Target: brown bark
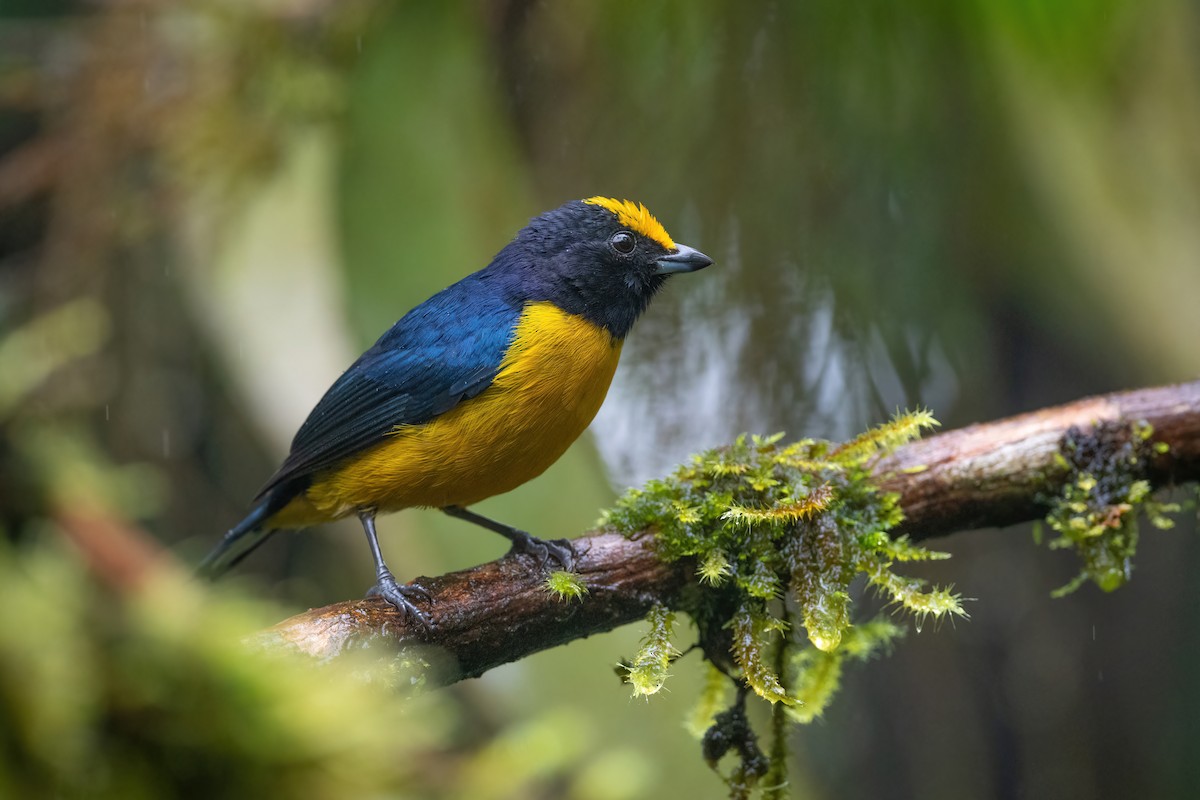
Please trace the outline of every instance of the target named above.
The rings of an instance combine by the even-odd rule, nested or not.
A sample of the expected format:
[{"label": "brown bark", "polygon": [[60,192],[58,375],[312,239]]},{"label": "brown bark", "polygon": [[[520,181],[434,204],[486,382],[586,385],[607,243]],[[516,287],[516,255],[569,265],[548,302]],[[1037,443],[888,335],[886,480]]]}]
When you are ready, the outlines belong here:
[{"label": "brown bark", "polygon": [[[493,667],[572,640],[603,632],[640,618],[656,602],[679,607],[693,578],[693,564],[663,564],[655,555],[651,535],[630,541],[614,533],[593,533],[572,541],[580,557],[576,568],[589,593],[581,600],[565,601],[544,589],[544,575],[524,556],[509,556],[460,572],[418,580],[430,593],[434,627],[425,631],[377,598],[339,603],[291,617],[260,635],[263,643],[284,644],[323,660],[371,643],[431,644],[436,681],[446,682],[476,676]],[[982,527],[1004,526],[1041,517],[1046,512],[1038,499],[1059,489],[1064,474],[1055,454],[1070,427],[1085,428],[1100,423],[1150,423],[1154,429],[1153,439],[1170,447],[1150,463],[1146,475],[1156,486],[1200,480],[1200,380],[1184,384],[1112,394],[940,434],[901,447],[874,467],[884,489],[899,493],[906,517],[902,530],[917,540]]]},{"label": "brown bark", "polygon": [[[1188,383],[1094,397],[993,422],[974,425],[907,444],[875,467],[884,489],[900,493],[906,519],[901,529],[917,540],[983,527],[1000,527],[1039,518],[1044,514],[1037,495],[1057,489],[1062,481],[1055,457],[1061,440],[1071,426],[1084,428],[1102,422],[1147,422],[1154,427],[1153,440],[1167,443],[1171,450],[1154,461],[1147,476],[1156,486],[1200,480],[1200,380]],[[920,464],[927,469],[912,472]]]}]

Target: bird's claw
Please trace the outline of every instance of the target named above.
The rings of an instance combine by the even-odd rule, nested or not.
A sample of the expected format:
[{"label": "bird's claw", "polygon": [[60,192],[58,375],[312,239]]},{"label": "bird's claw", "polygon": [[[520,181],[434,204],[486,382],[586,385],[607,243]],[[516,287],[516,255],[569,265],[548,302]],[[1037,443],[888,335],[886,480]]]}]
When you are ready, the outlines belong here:
[{"label": "bird's claw", "polygon": [[432,619],[427,612],[423,611],[413,603],[414,599],[427,603],[431,603],[431,597],[428,591],[418,584],[400,584],[389,571],[385,570],[378,575],[376,583],[367,591],[367,597],[379,597],[395,607],[405,618],[413,621],[427,629],[434,627]]},{"label": "bird's claw", "polygon": [[573,547],[569,541],[565,539],[546,540],[540,539],[522,531],[514,530],[513,543],[509,553],[524,553],[532,556],[542,569],[546,569],[550,561],[556,562],[564,571],[573,572],[576,561],[576,555]]}]

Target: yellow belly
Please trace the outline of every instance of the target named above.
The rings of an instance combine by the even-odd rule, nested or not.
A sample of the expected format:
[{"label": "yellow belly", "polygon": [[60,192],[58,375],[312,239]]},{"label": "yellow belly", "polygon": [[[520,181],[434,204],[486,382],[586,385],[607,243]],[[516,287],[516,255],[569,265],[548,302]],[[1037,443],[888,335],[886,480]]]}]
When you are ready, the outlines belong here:
[{"label": "yellow belly", "polygon": [[495,380],[485,391],[425,424],[399,427],[389,438],[333,469],[316,475],[309,489],[272,518],[272,526],[301,527],[342,517],[365,507],[387,512],[410,507],[465,506],[510,490],[544,472],[589,425],[603,402],[618,362],[621,346],[608,331],[545,302],[529,304],[518,322],[514,338]]}]

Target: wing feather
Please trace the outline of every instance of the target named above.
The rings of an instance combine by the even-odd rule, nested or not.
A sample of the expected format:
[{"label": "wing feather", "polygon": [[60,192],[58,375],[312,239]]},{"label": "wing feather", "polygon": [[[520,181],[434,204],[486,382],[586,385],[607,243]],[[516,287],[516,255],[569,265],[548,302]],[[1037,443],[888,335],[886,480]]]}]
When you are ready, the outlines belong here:
[{"label": "wing feather", "polygon": [[522,309],[497,295],[475,274],[437,294],[404,316],[352,365],[326,392],[295,436],[287,459],[259,493],[259,498],[276,487],[305,479],[384,439],[399,426],[425,423],[485,390],[493,382],[510,342]]}]

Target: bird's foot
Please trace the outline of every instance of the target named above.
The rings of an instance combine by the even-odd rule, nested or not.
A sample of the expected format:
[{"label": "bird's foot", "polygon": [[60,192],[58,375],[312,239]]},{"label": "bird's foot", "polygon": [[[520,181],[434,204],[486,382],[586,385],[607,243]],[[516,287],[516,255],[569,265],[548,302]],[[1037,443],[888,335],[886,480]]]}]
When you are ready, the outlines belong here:
[{"label": "bird's foot", "polygon": [[393,606],[407,619],[411,619],[425,629],[435,627],[429,614],[416,606],[413,601],[414,599],[427,604],[431,602],[431,598],[427,590],[418,584],[399,584],[390,571],[385,568],[378,573],[376,584],[367,592],[367,597],[378,596]]},{"label": "bird's foot", "polygon": [[576,553],[571,543],[565,539],[543,540],[532,536],[528,533],[477,514],[461,506],[451,505],[442,507],[442,511],[453,517],[471,522],[501,535],[513,542],[508,554],[523,553],[533,556],[538,566],[544,570],[550,561],[556,561],[564,571],[573,572],[576,564]]},{"label": "bird's foot", "polygon": [[556,562],[564,571],[573,572],[576,564],[576,554],[570,542],[565,539],[546,540],[540,539],[518,529],[511,529],[511,536],[512,546],[509,553],[524,553],[532,556],[540,568],[546,569],[551,561]]}]

